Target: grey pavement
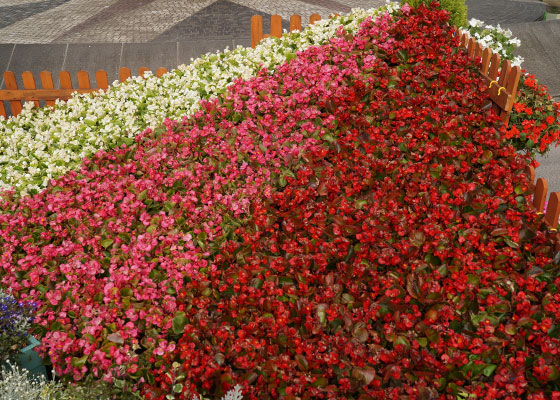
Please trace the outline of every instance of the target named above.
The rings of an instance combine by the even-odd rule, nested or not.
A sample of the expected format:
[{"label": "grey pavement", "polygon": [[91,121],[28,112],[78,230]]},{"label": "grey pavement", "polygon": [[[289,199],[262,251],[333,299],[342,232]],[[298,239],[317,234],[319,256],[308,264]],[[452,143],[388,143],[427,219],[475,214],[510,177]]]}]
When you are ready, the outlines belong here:
[{"label": "grey pavement", "polygon": [[[95,70],[106,69],[110,82],[117,80],[119,68],[125,66],[134,71],[143,66],[154,70],[160,67],[173,68],[207,52],[213,52],[240,44],[246,46],[250,45],[250,17],[255,14],[262,14],[265,33],[269,28],[269,17],[273,14],[281,14],[286,29],[289,16],[296,13],[302,15],[305,27],[309,15],[316,13],[324,18],[335,12],[348,13],[353,7],[372,8],[384,4],[385,0],[103,0],[0,0],[0,72],[10,70],[15,72],[21,86],[20,76],[23,71],[30,70],[38,77],[39,71],[48,70],[55,75],[61,70],[69,70],[74,80],[79,69],[89,71],[93,85]],[[510,28],[523,44],[516,52],[525,58],[524,68],[535,74],[540,81],[548,86],[553,95],[560,98],[560,21],[542,21],[545,11],[545,5],[538,0],[467,0],[469,18],[476,18],[494,25]],[[537,175],[548,178],[550,190],[560,191],[560,174],[555,174],[556,166],[560,166],[560,149],[552,151],[548,157],[539,159],[542,165],[537,170]],[[4,88],[4,82],[0,76],[0,88]]]}]

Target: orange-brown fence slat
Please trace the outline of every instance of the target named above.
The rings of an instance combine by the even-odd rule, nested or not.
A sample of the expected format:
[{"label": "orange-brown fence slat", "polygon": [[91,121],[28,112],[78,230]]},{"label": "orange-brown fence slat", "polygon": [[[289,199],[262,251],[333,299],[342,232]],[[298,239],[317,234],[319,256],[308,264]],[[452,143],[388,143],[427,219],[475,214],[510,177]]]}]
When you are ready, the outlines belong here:
[{"label": "orange-brown fence slat", "polygon": [[95,75],[97,88],[102,89],[108,89],[108,76],[106,71],[104,70],[98,70]]},{"label": "orange-brown fence slat", "polygon": [[499,67],[500,63],[500,57],[497,53],[493,53],[491,59],[491,63],[488,75],[491,80],[495,80],[498,76]]},{"label": "orange-brown fence slat", "polygon": [[8,117],[5,108],[3,100],[0,100],[0,116],[4,116],[2,117],[6,118]]},{"label": "orange-brown fence slat", "polygon": [[549,227],[556,229],[558,224],[558,220],[560,213],[560,193],[556,192],[552,192],[549,199],[545,216],[545,221]]},{"label": "orange-brown fence slat", "polygon": [[482,60],[481,73],[484,75],[488,75],[488,72],[492,55],[492,51],[488,48],[485,48],[482,54]]},{"label": "orange-brown fence slat", "polygon": [[[36,89],[35,79],[31,71],[24,71],[22,74],[22,79],[24,87],[24,89],[31,89],[29,90]],[[35,107],[39,107],[39,101],[34,100],[34,103]]]},{"label": "orange-brown fence slat", "polygon": [[[6,89],[18,90],[18,88],[16,79],[15,74],[11,71],[6,71],[4,74],[4,82]],[[22,110],[22,105],[21,101],[17,100],[11,100],[10,103],[11,111],[13,116],[17,116]]]},{"label": "orange-brown fence slat", "polygon": [[546,179],[539,178],[536,183],[533,196],[533,205],[538,212],[542,213],[544,209],[545,202],[548,189],[548,184]]},{"label": "orange-brown fence slat", "polygon": [[270,32],[270,36],[273,36],[279,38],[282,36],[282,20],[281,16],[276,14],[277,15],[273,15],[270,17],[271,25]]},{"label": "orange-brown fence slat", "polygon": [[131,77],[131,73],[130,69],[126,67],[122,67],[119,72],[119,78],[121,82],[123,82],[127,79]]},{"label": "orange-brown fence slat", "polygon": [[530,184],[532,185],[535,179],[536,174],[535,172],[535,168],[532,166],[528,166],[525,171],[529,180]]},{"label": "orange-brown fence slat", "polygon": [[482,49],[483,49],[481,44],[477,42],[475,44],[474,58],[479,59],[477,58],[481,58],[482,54]]},{"label": "orange-brown fence slat", "polygon": [[460,41],[462,47],[466,47],[468,42],[468,35],[465,33],[464,32],[461,36]]},{"label": "orange-brown fence slat", "polygon": [[145,67],[140,67],[138,70],[138,76],[143,77],[146,72],[150,71],[149,68]]},{"label": "orange-brown fence slat", "polygon": [[512,94],[507,104],[502,111],[500,115],[505,124],[507,125],[509,121],[510,117],[510,113],[513,107],[521,74],[521,68],[518,66],[514,66],[510,71],[509,77],[504,86],[508,92]]},{"label": "orange-brown fence slat", "polygon": [[81,70],[77,72],[78,87],[81,89],[87,89],[91,88],[91,86],[88,72],[83,70]]},{"label": "orange-brown fence slat", "polygon": [[321,20],[321,16],[317,14],[311,14],[311,16],[309,18],[309,24],[312,25],[316,22]]},{"label": "orange-brown fence slat", "polygon": [[157,69],[156,74],[157,77],[160,77],[166,74],[169,71],[166,68],[162,67],[161,67]]},{"label": "orange-brown fence slat", "polygon": [[492,99],[493,99],[494,103],[492,107],[496,114],[500,116],[502,109],[505,108],[507,101],[502,101],[499,105],[495,98],[500,94],[502,90],[500,88],[504,87],[505,83],[509,78],[511,68],[511,64],[509,60],[505,60],[502,64],[502,68],[501,68],[498,80],[498,85],[493,85],[489,92]]},{"label": "orange-brown fence slat", "polygon": [[255,48],[258,43],[262,40],[263,36],[263,23],[262,16],[258,15],[253,15],[251,19],[251,48]]},{"label": "orange-brown fence slat", "polygon": [[72,89],[73,87],[71,77],[69,72],[67,71],[62,71],[59,73],[60,87],[62,89]]},{"label": "orange-brown fence slat", "polygon": [[468,42],[467,53],[469,58],[474,58],[475,44],[476,43],[475,39],[471,37]]},{"label": "orange-brown fence slat", "polygon": [[[41,85],[43,89],[52,90],[54,89],[54,84],[51,72],[45,70],[40,73],[40,75]],[[55,104],[55,100],[46,100],[46,105],[49,106],[54,106]]]},{"label": "orange-brown fence slat", "polygon": [[296,30],[299,31],[301,31],[302,21],[301,16],[295,14],[290,17],[290,32],[292,32]]}]

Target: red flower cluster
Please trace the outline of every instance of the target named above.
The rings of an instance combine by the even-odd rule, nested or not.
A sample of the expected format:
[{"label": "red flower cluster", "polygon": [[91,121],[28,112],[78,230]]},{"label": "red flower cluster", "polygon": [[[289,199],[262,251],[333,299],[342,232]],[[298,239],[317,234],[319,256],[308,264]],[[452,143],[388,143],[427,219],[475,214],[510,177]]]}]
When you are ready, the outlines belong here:
[{"label": "red flower cluster", "polygon": [[[407,17],[386,26],[391,45],[380,50],[369,23],[354,37],[343,36],[320,49],[310,49],[270,78],[279,85],[276,92],[262,95],[288,102],[297,97],[321,113],[316,115],[335,136],[323,136],[326,145],[305,151],[282,187],[251,204],[252,221],[236,230],[237,239],[227,241],[215,259],[217,268],[209,274],[194,275],[178,293],[178,307],[186,324],[174,350],[155,360],[154,384],[144,387],[148,398],[165,399],[170,391],[185,399],[194,394],[219,396],[239,383],[248,399],[452,399],[474,397],[483,399],[556,398],[560,397],[560,317],[559,268],[549,235],[541,219],[527,208],[527,180],[523,171],[529,159],[516,154],[512,146],[503,146],[505,131],[495,116],[482,112],[485,97],[475,68],[463,52],[455,52],[444,12],[420,8]],[[309,98],[309,88],[321,84],[324,70],[359,67],[338,84],[338,96]],[[267,109],[263,117],[271,122],[264,132],[279,129],[285,110]],[[323,65],[298,78],[300,66],[321,58]],[[239,85],[232,90],[233,109],[244,108]],[[231,111],[222,117],[236,118]]]},{"label": "red flower cluster", "polygon": [[524,150],[533,155],[537,153],[544,154],[548,151],[551,144],[554,143],[557,147],[560,133],[560,103],[553,103],[550,95],[546,86],[539,84],[534,75],[530,75],[523,71],[518,90],[517,101],[514,105],[513,110],[511,115],[510,126],[506,133],[506,139],[518,150]]}]

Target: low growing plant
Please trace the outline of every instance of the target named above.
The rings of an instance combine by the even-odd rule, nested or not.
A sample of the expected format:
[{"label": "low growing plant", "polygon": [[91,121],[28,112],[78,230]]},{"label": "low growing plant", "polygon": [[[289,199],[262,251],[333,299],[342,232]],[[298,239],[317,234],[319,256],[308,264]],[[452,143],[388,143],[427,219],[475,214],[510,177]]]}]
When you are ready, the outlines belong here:
[{"label": "low growing plant", "polygon": [[18,354],[21,349],[27,346],[28,336],[31,325],[34,319],[35,307],[35,303],[24,302],[20,302],[10,293],[0,287],[0,363]]},{"label": "low growing plant", "polygon": [[535,76],[529,74],[523,69],[520,80],[516,102],[514,104],[510,120],[510,125],[506,137],[515,147],[518,151],[524,151],[530,154],[534,157],[537,154],[543,155],[547,153],[553,143],[557,146],[560,133],[560,103],[554,103],[548,91],[547,87],[539,83]]},{"label": "low growing plant", "polygon": [[[7,360],[6,365],[0,366],[0,399],[11,400],[58,400],[57,396],[62,388],[61,385],[52,381],[48,383],[43,377],[39,378],[30,376],[29,371],[23,369]],[[88,400],[93,399],[89,396]]]}]

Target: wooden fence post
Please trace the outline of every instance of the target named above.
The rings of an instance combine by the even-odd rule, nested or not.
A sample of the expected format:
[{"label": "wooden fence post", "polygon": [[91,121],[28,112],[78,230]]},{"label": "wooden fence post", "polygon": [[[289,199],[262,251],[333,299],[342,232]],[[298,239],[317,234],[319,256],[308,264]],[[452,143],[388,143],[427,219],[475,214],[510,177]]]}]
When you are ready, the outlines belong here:
[{"label": "wooden fence post", "polygon": [[550,196],[545,216],[545,221],[550,228],[556,230],[558,224],[558,220],[560,213],[560,193],[556,192],[552,192]]},{"label": "wooden fence post", "polygon": [[[16,79],[15,74],[11,71],[6,71],[4,74],[4,82],[7,90],[17,90],[18,88]],[[15,100],[10,100],[10,104],[12,115],[17,116],[22,110],[22,105],[21,101]]]},{"label": "wooden fence post", "polygon": [[270,32],[270,36],[273,36],[279,38],[282,36],[282,17],[279,15],[272,15],[270,19],[271,23]]},{"label": "wooden fence post", "polygon": [[290,32],[293,32],[294,30],[301,31],[302,21],[301,17],[302,16],[295,14],[290,17]]},{"label": "wooden fence post", "polygon": [[[53,90],[54,88],[54,84],[51,72],[45,70],[40,73],[40,77],[41,83],[43,89]],[[54,106],[55,104],[55,100],[46,100],[46,105],[49,106]]]},{"label": "wooden fence post", "polygon": [[119,72],[119,74],[120,82],[124,82],[127,79],[131,77],[131,73],[130,69],[126,67],[122,67]]},{"label": "wooden fence post", "polygon": [[[22,79],[24,87],[24,89],[36,89],[35,81],[32,72],[28,71],[24,71],[22,74]],[[39,107],[39,101],[34,101],[34,103],[35,107]]]},{"label": "wooden fence post", "polygon": [[263,36],[263,25],[262,16],[258,15],[253,15],[251,19],[251,48],[255,48],[258,43],[262,40]]},{"label": "wooden fence post", "polygon": [[309,24],[312,25],[316,22],[321,20],[321,16],[317,14],[312,14],[309,18]]},{"label": "wooden fence post", "polygon": [[103,70],[100,70],[96,71],[96,84],[99,89],[108,89],[108,79],[107,72]]}]

